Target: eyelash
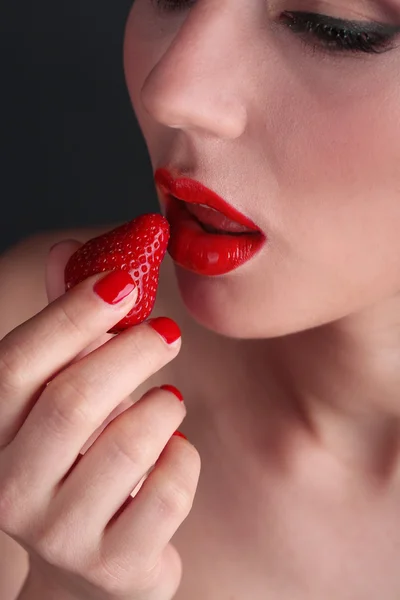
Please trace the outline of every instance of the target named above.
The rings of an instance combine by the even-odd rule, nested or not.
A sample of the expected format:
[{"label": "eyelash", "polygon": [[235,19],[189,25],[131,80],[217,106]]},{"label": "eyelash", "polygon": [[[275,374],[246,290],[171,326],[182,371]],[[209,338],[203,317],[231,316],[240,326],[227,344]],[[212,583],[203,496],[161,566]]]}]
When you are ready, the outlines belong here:
[{"label": "eyelash", "polygon": [[334,52],[345,52],[375,54],[379,54],[392,49],[391,43],[396,34],[400,32],[400,27],[360,21],[350,21],[307,12],[285,12],[279,17],[294,33],[309,35],[315,38],[326,50]]},{"label": "eyelash", "polygon": [[[392,49],[391,43],[400,31],[400,26],[385,25],[377,23],[339,19],[315,13],[295,11],[284,11],[279,18],[288,28],[296,34],[316,39],[324,50],[331,52],[345,52],[375,54],[379,54]],[[159,11],[168,12],[176,12],[189,9],[197,0],[152,0]],[[316,46],[312,39],[305,39],[306,44]]]}]

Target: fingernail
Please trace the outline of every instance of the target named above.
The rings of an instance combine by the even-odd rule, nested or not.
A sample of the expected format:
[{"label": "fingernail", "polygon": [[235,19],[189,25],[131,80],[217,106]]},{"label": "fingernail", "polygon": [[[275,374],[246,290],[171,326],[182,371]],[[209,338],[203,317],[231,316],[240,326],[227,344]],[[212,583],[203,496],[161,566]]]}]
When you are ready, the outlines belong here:
[{"label": "fingernail", "polygon": [[188,441],[188,438],[181,432],[177,430],[172,434],[175,436],[182,437],[184,439]]},{"label": "fingernail", "polygon": [[50,253],[53,249],[54,248],[61,242],[59,241],[56,242],[52,245],[51,246],[48,250],[48,253]]},{"label": "fingernail", "polygon": [[184,399],[182,393],[174,386],[169,384],[165,384],[159,387],[162,389],[171,392],[172,392],[182,403]]},{"label": "fingernail", "polygon": [[115,270],[96,282],[93,288],[95,293],[101,297],[103,301],[109,304],[114,305],[120,302],[134,291],[136,287],[132,278],[129,272],[121,270]]},{"label": "fingernail", "polygon": [[148,323],[165,341],[167,344],[171,344],[178,340],[181,336],[181,332],[177,324],[172,319],[165,317],[158,317],[160,318],[149,319]]}]

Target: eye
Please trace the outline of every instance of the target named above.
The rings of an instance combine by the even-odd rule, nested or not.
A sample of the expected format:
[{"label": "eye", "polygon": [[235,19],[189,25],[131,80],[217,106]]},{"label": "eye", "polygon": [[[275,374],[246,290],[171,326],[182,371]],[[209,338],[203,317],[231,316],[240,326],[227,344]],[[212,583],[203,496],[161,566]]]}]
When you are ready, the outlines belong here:
[{"label": "eye", "polygon": [[307,12],[293,12],[285,11],[280,15],[279,19],[296,34],[303,35],[305,42],[315,46],[315,41],[327,51],[336,52],[344,52],[376,54],[388,51],[393,48],[393,42],[396,36],[400,31],[400,26],[388,25],[364,21],[352,21],[334,18],[324,15]]},{"label": "eye", "polygon": [[158,10],[166,12],[173,12],[182,11],[187,9],[191,7],[197,0],[151,0],[156,6]]},{"label": "eye", "polygon": [[[306,43],[311,46],[318,46],[322,49],[329,52],[342,52],[372,54],[379,54],[393,49],[393,43],[396,37],[400,32],[400,26],[364,21],[355,21],[335,18],[325,15],[310,12],[292,11],[284,11],[278,19],[293,32],[301,36]],[[159,11],[174,12],[186,10],[195,4],[196,0],[151,0],[156,6]]]}]

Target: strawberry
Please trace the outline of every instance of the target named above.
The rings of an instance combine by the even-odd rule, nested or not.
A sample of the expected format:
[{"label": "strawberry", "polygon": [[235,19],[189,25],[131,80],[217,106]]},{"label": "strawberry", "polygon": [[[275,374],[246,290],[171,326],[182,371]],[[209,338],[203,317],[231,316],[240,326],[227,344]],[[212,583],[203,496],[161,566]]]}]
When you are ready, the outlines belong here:
[{"label": "strawberry", "polygon": [[155,304],[160,266],[166,252],[169,239],[169,223],[162,215],[154,213],[142,215],[102,235],[89,240],[71,256],[66,266],[64,275],[66,291],[73,287],[91,275],[109,270],[118,269],[129,271],[138,289],[138,300],[132,310],[111,329],[107,333],[117,333],[133,325],[142,323],[150,314]]}]

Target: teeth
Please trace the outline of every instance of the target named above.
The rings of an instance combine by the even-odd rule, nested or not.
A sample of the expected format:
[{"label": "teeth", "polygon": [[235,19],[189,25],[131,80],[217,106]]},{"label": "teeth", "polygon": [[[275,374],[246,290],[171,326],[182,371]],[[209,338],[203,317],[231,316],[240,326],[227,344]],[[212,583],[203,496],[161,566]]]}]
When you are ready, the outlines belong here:
[{"label": "teeth", "polygon": [[211,210],[215,212],[219,212],[217,211],[213,208],[207,205],[200,203],[198,203],[198,205],[205,208],[209,210]]},{"label": "teeth", "polygon": [[254,233],[254,231],[235,222],[226,217],[217,210],[203,203],[185,203],[181,201],[184,205],[186,210],[195,218],[205,231],[209,233],[229,235],[236,235]]}]

